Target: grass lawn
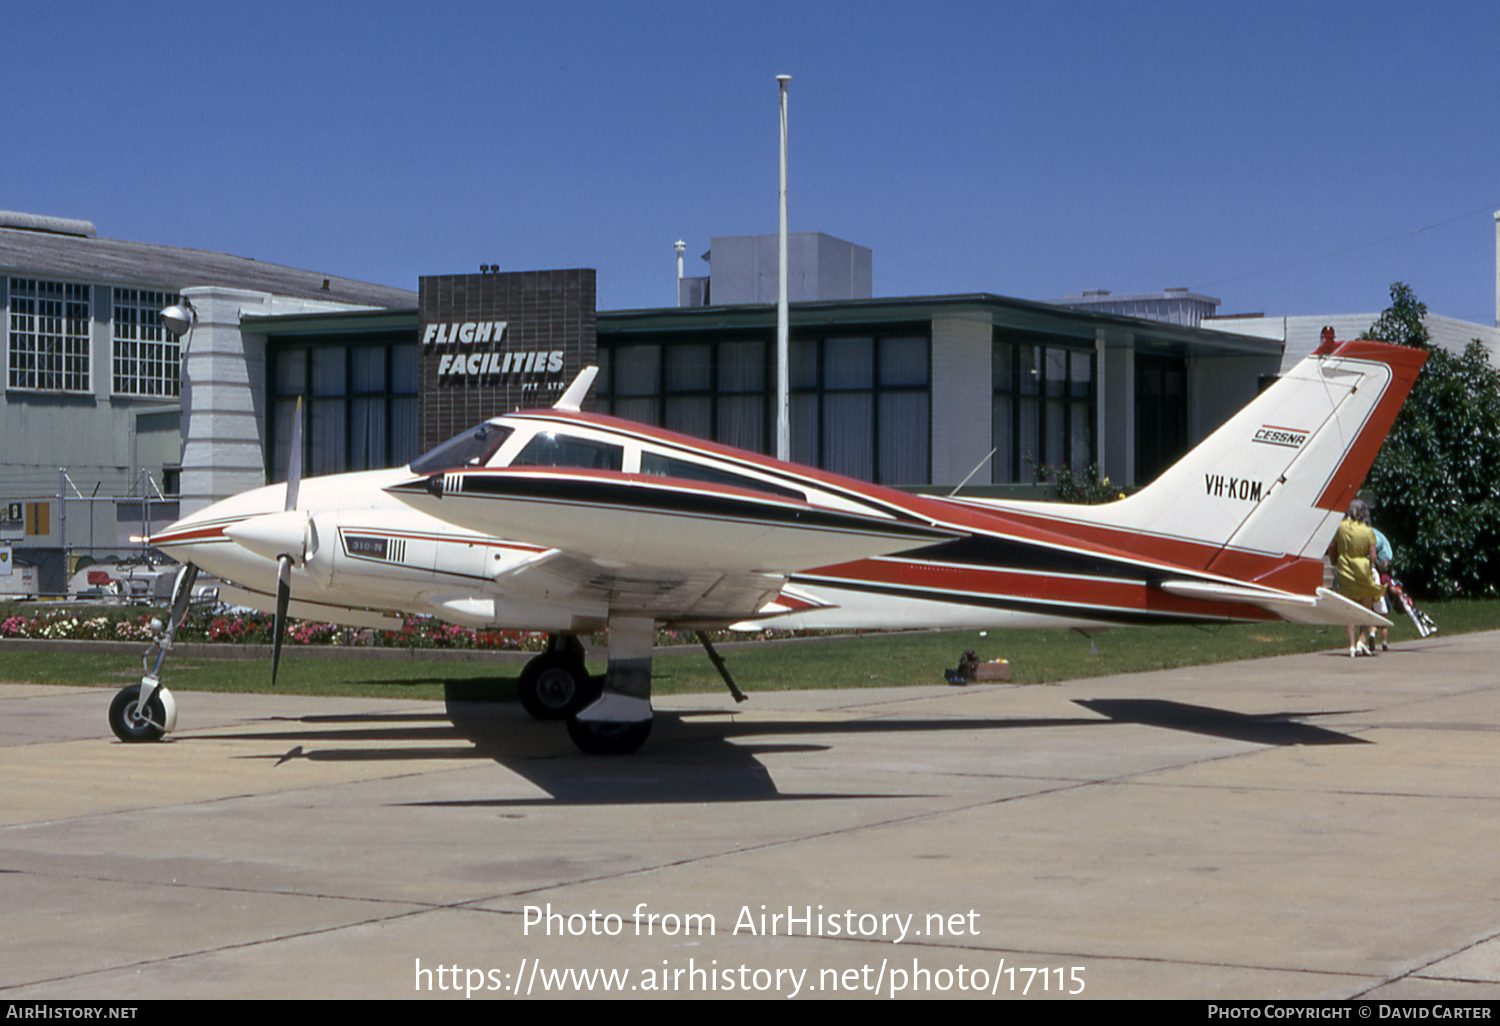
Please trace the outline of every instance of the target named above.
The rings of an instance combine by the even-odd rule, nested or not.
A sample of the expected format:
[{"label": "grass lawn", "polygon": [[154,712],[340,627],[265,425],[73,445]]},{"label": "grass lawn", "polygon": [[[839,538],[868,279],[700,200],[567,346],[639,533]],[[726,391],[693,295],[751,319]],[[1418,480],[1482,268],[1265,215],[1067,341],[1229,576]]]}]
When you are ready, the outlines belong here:
[{"label": "grass lawn", "polygon": [[[941,684],[944,668],[955,667],[964,649],[973,649],[981,660],[1008,658],[1014,684],[1029,684],[1346,647],[1344,628],[1275,624],[1113,629],[1095,635],[1090,653],[1090,639],[1065,629],[1043,629],[873,634],[721,649],[738,684],[747,692],[787,689]],[[284,652],[276,693],[294,694],[513,700],[519,664],[483,664],[445,660],[441,651],[418,661],[304,658],[290,645]],[[140,680],[140,660],[120,656],[9,651],[0,640],[0,681],[116,687]],[[176,691],[269,691],[269,662],[179,658],[168,660],[164,682]],[[653,688],[659,694],[711,691],[724,687],[702,650],[657,650]],[[1500,600],[1458,600],[1423,605],[1445,634],[1500,629]],[[1403,616],[1390,631],[1393,645],[1415,639],[1416,632]],[[602,661],[594,661],[590,669],[603,671]]]}]

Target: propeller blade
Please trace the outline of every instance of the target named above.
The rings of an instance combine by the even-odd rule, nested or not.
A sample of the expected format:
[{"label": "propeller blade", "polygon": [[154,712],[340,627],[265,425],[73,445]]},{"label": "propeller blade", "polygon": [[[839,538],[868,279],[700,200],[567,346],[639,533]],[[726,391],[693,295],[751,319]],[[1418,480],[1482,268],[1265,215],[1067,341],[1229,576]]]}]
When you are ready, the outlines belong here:
[{"label": "propeller blade", "polygon": [[[278,558],[277,594],[273,628],[271,686],[275,686],[287,622],[287,614],[290,597],[290,576],[293,560],[289,554],[281,554]],[[293,511],[296,507],[302,474],[303,454],[303,405],[300,396],[295,407],[291,434],[285,500],[285,511]]]},{"label": "propeller blade", "polygon": [[191,598],[192,590],[200,569],[194,564],[189,562],[183,565],[174,584],[173,599],[168,625],[169,631],[175,633],[175,629],[180,626],[186,614]]},{"label": "propeller blade", "polygon": [[295,509],[302,475],[303,451],[303,414],[302,401],[299,396],[294,411],[286,487],[285,510],[289,511]]},{"label": "propeller blade", "polygon": [[273,626],[271,685],[275,685],[287,621],[287,613],[290,596],[290,575],[293,559],[288,555],[281,555],[278,560],[278,571],[276,605]]}]

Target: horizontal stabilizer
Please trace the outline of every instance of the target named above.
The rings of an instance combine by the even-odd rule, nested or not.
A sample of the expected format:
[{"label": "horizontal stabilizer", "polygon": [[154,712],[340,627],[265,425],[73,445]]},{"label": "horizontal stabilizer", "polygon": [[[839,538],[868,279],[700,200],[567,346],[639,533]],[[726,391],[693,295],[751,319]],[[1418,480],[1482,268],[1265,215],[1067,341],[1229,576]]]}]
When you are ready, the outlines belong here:
[{"label": "horizontal stabilizer", "polygon": [[1329,589],[1319,587],[1315,596],[1298,595],[1293,593],[1224,583],[1201,581],[1164,581],[1157,586],[1168,594],[1209,601],[1246,603],[1271,612],[1288,622],[1306,624],[1340,624],[1360,626],[1390,626],[1390,621],[1369,609]]}]

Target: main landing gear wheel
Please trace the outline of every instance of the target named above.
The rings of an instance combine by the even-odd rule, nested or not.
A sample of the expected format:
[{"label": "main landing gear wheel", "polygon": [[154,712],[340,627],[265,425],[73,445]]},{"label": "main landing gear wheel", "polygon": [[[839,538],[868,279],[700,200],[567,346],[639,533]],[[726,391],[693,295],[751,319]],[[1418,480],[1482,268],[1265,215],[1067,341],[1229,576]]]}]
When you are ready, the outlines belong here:
[{"label": "main landing gear wheel", "polygon": [[129,743],[158,741],[164,736],[167,714],[162,695],[164,689],[158,687],[148,702],[145,717],[138,715],[137,708],[141,686],[137,684],[124,687],[114,698],[109,709],[109,721],[112,731],[121,741]]},{"label": "main landing gear wheel", "polygon": [[564,653],[546,652],[530,660],[522,671],[518,688],[520,702],[529,714],[539,720],[554,720],[571,716],[597,699],[602,689],[600,684],[589,676],[583,661]]},{"label": "main landing gear wheel", "polygon": [[615,722],[583,721],[571,715],[567,722],[568,733],[575,745],[586,754],[597,755],[626,755],[634,752],[644,744],[651,732],[652,720],[636,722]]}]

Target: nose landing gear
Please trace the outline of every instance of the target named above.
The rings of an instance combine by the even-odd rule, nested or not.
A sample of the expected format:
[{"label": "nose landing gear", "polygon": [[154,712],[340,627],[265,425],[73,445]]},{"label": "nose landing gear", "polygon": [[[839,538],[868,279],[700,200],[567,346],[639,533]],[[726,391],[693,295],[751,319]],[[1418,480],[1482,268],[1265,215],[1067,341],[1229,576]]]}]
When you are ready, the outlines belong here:
[{"label": "nose landing gear", "polygon": [[167,654],[171,651],[175,634],[185,617],[198,571],[197,565],[187,562],[179,573],[174,586],[172,608],[166,627],[145,654],[143,661],[143,676],[140,683],[124,687],[112,701],[108,717],[111,729],[119,740],[129,743],[158,741],[176,726],[176,706],[172,693],[160,685],[161,671]]}]

